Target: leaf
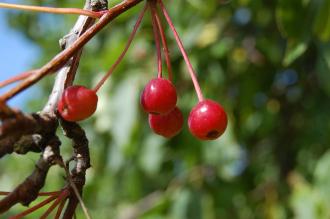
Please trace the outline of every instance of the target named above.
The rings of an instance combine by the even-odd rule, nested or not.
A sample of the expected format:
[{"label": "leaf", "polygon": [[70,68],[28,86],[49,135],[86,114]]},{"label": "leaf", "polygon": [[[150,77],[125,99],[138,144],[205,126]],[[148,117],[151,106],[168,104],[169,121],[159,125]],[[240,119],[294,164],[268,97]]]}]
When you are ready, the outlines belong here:
[{"label": "leaf", "polygon": [[283,65],[286,66],[290,65],[293,62],[302,55],[304,54],[308,47],[308,43],[305,41],[289,41],[286,48],[285,55],[283,61]]},{"label": "leaf", "polygon": [[[287,66],[289,65],[303,54],[307,50],[309,41],[311,37],[311,21],[314,15],[315,11],[307,6],[310,6],[309,1],[297,0],[293,0],[289,1],[285,0],[280,0],[277,6],[276,11],[276,20],[280,31],[282,35],[288,39],[288,41],[283,61],[283,65]],[[302,25],[304,26],[302,29]]]},{"label": "leaf", "polygon": [[314,32],[322,41],[326,41],[330,40],[330,1],[326,0],[323,0],[321,4],[319,4],[317,16],[316,16],[314,24]]}]

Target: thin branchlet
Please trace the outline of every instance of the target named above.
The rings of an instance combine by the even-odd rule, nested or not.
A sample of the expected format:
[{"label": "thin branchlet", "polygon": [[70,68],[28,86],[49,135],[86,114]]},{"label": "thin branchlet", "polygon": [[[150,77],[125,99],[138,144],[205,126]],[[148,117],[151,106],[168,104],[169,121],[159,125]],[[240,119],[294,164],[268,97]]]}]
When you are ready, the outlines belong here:
[{"label": "thin branchlet", "polygon": [[0,97],[0,101],[7,101],[19,93],[35,84],[48,74],[55,72],[61,68],[67,61],[99,32],[113,20],[121,14],[141,2],[143,0],[126,0],[117,5],[110,9],[91,27],[83,34],[68,48],[64,50],[58,54],[51,60],[41,68],[36,70],[36,72],[16,86],[2,95]]}]

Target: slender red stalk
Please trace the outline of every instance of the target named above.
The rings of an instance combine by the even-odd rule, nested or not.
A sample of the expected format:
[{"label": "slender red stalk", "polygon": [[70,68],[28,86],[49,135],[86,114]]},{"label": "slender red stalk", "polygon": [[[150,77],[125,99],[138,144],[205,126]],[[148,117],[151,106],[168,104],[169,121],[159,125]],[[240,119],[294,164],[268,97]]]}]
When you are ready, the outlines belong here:
[{"label": "slender red stalk", "polygon": [[62,211],[67,200],[67,198],[66,198],[62,199],[62,200],[58,208],[54,219],[59,219],[62,213]]},{"label": "slender red stalk", "polygon": [[146,11],[148,7],[148,5],[146,4],[143,9],[141,13],[139,15],[137,20],[135,24],[132,32],[130,35],[126,45],[123,51],[115,62],[111,67],[105,76],[101,79],[99,83],[95,86],[94,90],[96,93],[99,89],[110,76],[113,72],[114,70],[122,60],[127,52],[133,40],[140,25]]},{"label": "slender red stalk", "polygon": [[[158,73],[158,78],[161,78],[162,76],[162,58],[160,44],[159,34],[159,30],[154,16],[153,10],[150,10],[151,17],[152,19],[152,23],[153,33],[155,41],[157,57]],[[154,2],[150,1],[149,2],[150,8],[153,8],[154,4]]]},{"label": "slender red stalk", "polygon": [[55,195],[51,196],[38,204],[30,208],[25,211],[21,212],[21,213],[11,217],[8,219],[18,219],[22,218],[27,215],[42,207],[47,204],[56,199],[58,195]]},{"label": "slender red stalk", "polygon": [[198,97],[199,101],[203,101],[204,99],[202,92],[199,85],[198,81],[196,77],[196,74],[189,59],[187,54],[185,50],[182,42],[178,34],[170,17],[162,1],[163,0],[160,0],[158,1],[161,9],[169,25],[169,26],[173,33],[176,41],[180,50],[185,61],[193,83]]},{"label": "slender red stalk", "polygon": [[5,192],[1,191],[0,194],[1,196],[5,196],[10,194],[10,192]]},{"label": "slender red stalk", "polygon": [[5,80],[1,82],[0,83],[0,88],[4,87],[15,82],[25,79],[31,75],[32,73],[33,75],[34,70],[29,71],[25,72],[24,72],[20,74]]},{"label": "slender red stalk", "polygon": [[167,67],[169,80],[172,81],[173,77],[173,73],[171,64],[170,53],[168,47],[166,38],[164,30],[162,26],[162,23],[158,15],[157,9],[156,5],[152,4],[151,6],[152,13],[156,21],[161,38],[163,48],[165,57],[165,59]]},{"label": "slender red stalk", "polygon": [[61,193],[53,203],[47,210],[40,218],[41,219],[46,219],[49,215],[62,200],[68,197],[69,193],[69,190],[68,189],[64,189]]},{"label": "slender red stalk", "polygon": [[[55,191],[57,192],[42,192],[38,193],[38,196],[50,196],[59,195],[60,193],[60,191]],[[0,191],[0,195],[8,195],[12,192],[6,192]]]},{"label": "slender red stalk", "polygon": [[62,192],[58,191],[54,191],[56,192],[41,192],[37,194],[40,196],[49,196],[58,195]]},{"label": "slender red stalk", "polygon": [[95,18],[100,18],[102,15],[102,13],[95,12],[87,10],[76,8],[58,8],[48,7],[34,6],[28,5],[14,4],[4,3],[0,3],[0,8],[5,8],[14,9],[25,10],[41,12],[59,14],[71,14],[84,15]]}]

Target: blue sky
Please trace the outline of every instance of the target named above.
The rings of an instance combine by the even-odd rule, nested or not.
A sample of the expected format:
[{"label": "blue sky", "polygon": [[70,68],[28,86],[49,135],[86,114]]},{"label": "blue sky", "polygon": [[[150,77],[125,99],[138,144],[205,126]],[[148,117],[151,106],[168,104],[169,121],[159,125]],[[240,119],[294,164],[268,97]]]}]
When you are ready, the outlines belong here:
[{"label": "blue sky", "polygon": [[[6,23],[5,17],[6,9],[0,9],[0,81],[9,78],[14,75],[18,74],[24,71],[29,70],[34,62],[38,57],[39,52],[37,47],[31,42],[25,39],[23,35],[16,31],[10,28]],[[35,90],[33,89],[29,89],[15,97],[9,101],[9,105],[16,107],[22,108],[27,100]],[[0,89],[0,94],[5,92],[8,88],[7,87]]]}]

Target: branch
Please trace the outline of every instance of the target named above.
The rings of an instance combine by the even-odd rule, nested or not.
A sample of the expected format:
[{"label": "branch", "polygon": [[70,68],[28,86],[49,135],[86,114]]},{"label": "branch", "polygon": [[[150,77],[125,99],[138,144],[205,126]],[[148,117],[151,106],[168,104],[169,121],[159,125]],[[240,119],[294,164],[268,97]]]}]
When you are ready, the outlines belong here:
[{"label": "branch", "polygon": [[35,211],[48,204],[53,201],[57,198],[57,195],[54,195],[49,197],[43,201],[24,211],[16,215],[9,218],[10,219],[20,219],[24,217],[29,214],[30,214]]},{"label": "branch", "polygon": [[0,100],[0,120],[2,120],[15,117],[17,114],[18,113],[14,111],[14,110],[9,107],[8,106],[6,103]]},{"label": "branch", "polygon": [[[126,0],[107,11],[96,24],[93,25],[96,19],[80,16],[71,32],[61,41],[62,51],[49,62],[39,69],[34,70],[32,74],[27,76],[27,78],[22,77],[21,83],[0,97],[0,158],[6,154],[14,152],[23,154],[31,151],[42,152],[41,156],[36,165],[35,171],[28,177],[9,194],[0,201],[0,214],[6,211],[16,204],[21,203],[27,205],[38,197],[39,190],[43,188],[48,171],[51,166],[57,163],[63,163],[59,148],[61,143],[56,135],[57,124],[57,115],[55,114],[57,102],[65,87],[71,85],[74,79],[79,62],[83,46],[102,29],[110,22],[118,16],[137,4],[143,0]],[[60,70],[55,81],[52,92],[47,103],[42,112],[29,115],[24,114],[10,108],[6,105],[6,101],[13,97],[17,94],[36,83],[48,74]],[[68,138],[72,139],[74,152],[73,157],[76,163],[69,176],[72,180],[71,190],[75,186],[78,190],[78,194],[82,194],[83,187],[86,179],[86,171],[90,166],[90,157],[89,153],[88,140],[83,129],[77,124],[60,120],[61,124],[65,133]],[[69,201],[66,207],[63,218],[72,218],[78,203],[78,199],[74,192],[70,191],[68,198]],[[85,8],[89,10],[105,10],[107,1],[105,0],[86,0]]]},{"label": "branch", "polygon": [[42,151],[46,142],[55,135],[57,127],[57,123],[56,118],[52,117],[47,114],[38,114],[26,115],[21,113],[16,115],[16,117],[3,120],[0,129],[0,158],[7,154],[15,152],[19,154],[24,154],[29,151],[33,151],[38,152]]},{"label": "branch", "polygon": [[74,14],[83,15],[95,18],[99,18],[101,15],[100,13],[96,13],[92,11],[80,9],[78,8],[56,8],[50,7],[36,6],[28,5],[14,4],[4,3],[0,3],[0,8],[17,9],[21,10],[25,10],[32,11],[49,13],[60,14]]},{"label": "branch", "polygon": [[[77,70],[82,52],[82,47],[76,53],[59,71],[56,77],[52,92],[45,107],[44,106],[43,112],[54,114],[58,101],[62,94],[64,89],[68,86],[72,84]],[[83,16],[79,16],[74,26],[69,33],[60,40],[60,45],[63,50],[69,48],[73,43],[90,27],[94,24],[95,20],[94,18]],[[97,11],[107,9],[107,0],[94,0],[92,3],[90,0],[86,0],[85,4],[84,9],[88,10]]]},{"label": "branch", "polygon": [[59,150],[60,143],[59,138],[55,137],[49,141],[36,165],[35,169],[30,176],[25,179],[16,189],[7,196],[0,201],[0,214],[6,211],[16,204],[19,203],[23,204],[24,206],[28,206],[30,202],[36,199],[41,188],[43,188],[48,171],[51,166],[58,162],[58,160],[62,160],[61,155],[60,157]]},{"label": "branch", "polygon": [[0,82],[0,88],[4,87],[8,85],[22,80],[27,78],[32,74],[34,73],[34,70],[29,70],[31,71],[24,72],[20,74],[3,81]]},{"label": "branch", "polygon": [[[41,145],[42,145],[51,137],[55,135],[57,125],[56,116],[54,112],[59,98],[62,94],[64,88],[73,81],[79,62],[82,50],[81,48],[59,72],[53,87],[53,90],[49,98],[49,100],[40,114],[25,115],[20,112],[14,112],[5,104],[0,105],[0,116],[4,119],[0,128],[0,158],[6,154],[14,152],[21,154],[24,154],[30,151],[38,152],[42,151]],[[69,34],[64,37],[60,42],[63,49],[71,45],[94,23],[95,19],[83,16],[80,16]],[[85,9],[92,10],[103,10],[107,8],[107,1],[103,0],[86,0]]]},{"label": "branch", "polygon": [[[85,179],[86,171],[90,166],[90,158],[89,151],[88,140],[83,129],[76,123],[68,122],[60,119],[60,123],[63,129],[66,136],[72,140],[74,152],[73,157],[76,162],[75,166],[71,171],[71,176],[69,176],[76,187],[81,197],[83,187],[85,183],[86,177]],[[74,213],[79,201],[73,190],[69,197],[69,201],[64,214],[63,218],[71,219],[73,217]]]},{"label": "branch", "polygon": [[61,200],[65,200],[69,194],[69,190],[68,189],[64,189],[54,202],[47,210],[40,218],[41,219],[46,219],[49,215],[55,208],[56,207],[63,201]]},{"label": "branch", "polygon": [[40,80],[48,74],[56,71],[60,68],[78,51],[91,39],[110,22],[118,16],[137,4],[143,0],[127,0],[119,4],[108,10],[108,12],[103,15],[98,22],[91,27],[68,48],[63,51],[57,55],[49,62],[39,69],[35,73],[15,87],[4,94],[0,97],[0,101],[6,101],[13,97],[22,91],[31,86]]}]

